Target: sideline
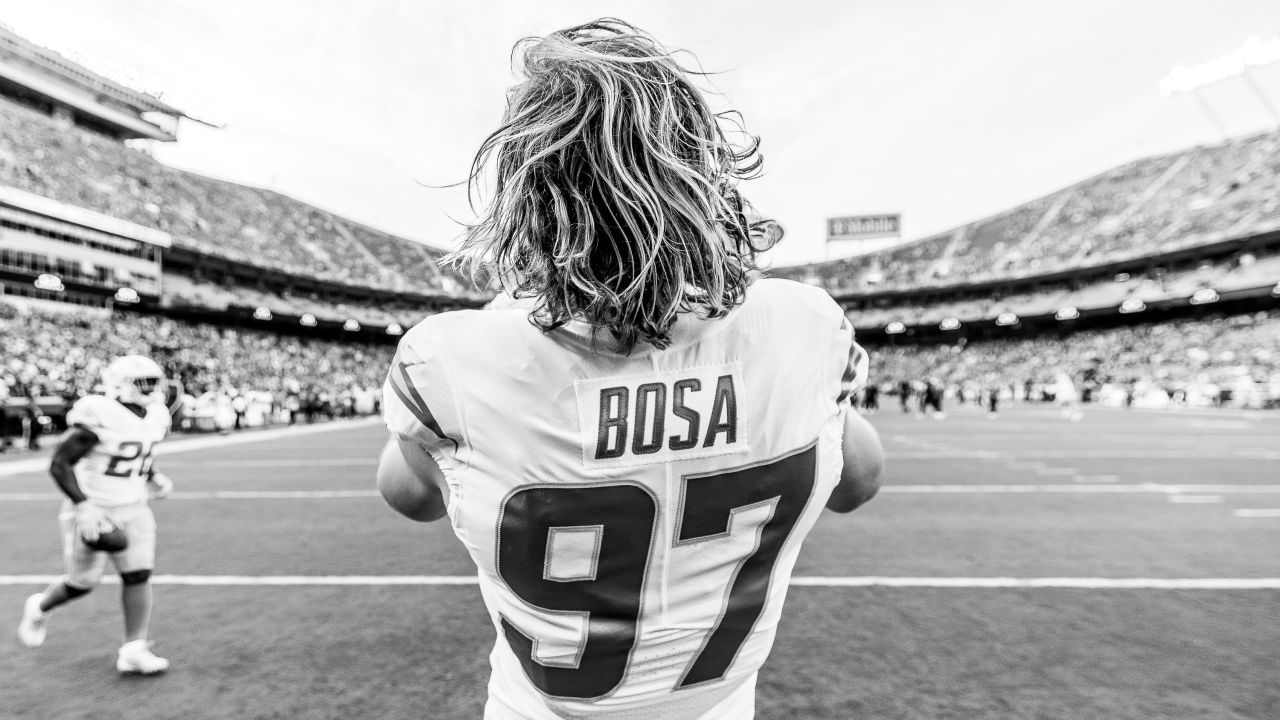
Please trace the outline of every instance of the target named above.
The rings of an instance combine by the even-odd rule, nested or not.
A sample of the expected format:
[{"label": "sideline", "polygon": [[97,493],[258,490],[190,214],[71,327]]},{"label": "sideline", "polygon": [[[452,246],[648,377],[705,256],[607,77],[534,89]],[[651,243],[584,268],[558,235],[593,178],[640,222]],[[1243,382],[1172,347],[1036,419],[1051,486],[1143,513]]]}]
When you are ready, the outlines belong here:
[{"label": "sideline", "polygon": [[[336,420],[310,425],[299,425],[257,430],[240,431],[234,434],[184,438],[163,441],[162,457],[216,447],[229,446],[266,441],[286,437],[302,436],[351,428],[382,423],[380,416],[375,415],[354,419]],[[4,477],[46,470],[50,461],[48,456],[0,462],[0,477]]]},{"label": "sideline", "polygon": [[[826,588],[871,587],[979,589],[1083,589],[1224,590],[1280,590],[1280,578],[1110,578],[1088,577],[903,577],[879,576],[826,577],[792,577],[791,587],[821,587]],[[264,586],[290,587],[355,586],[471,586],[479,584],[476,576],[438,576],[434,575],[386,576],[240,576],[158,575],[151,578],[152,584],[179,586],[259,587]],[[63,577],[52,575],[0,575],[0,586],[45,585]],[[118,584],[117,576],[103,577],[104,584]]]}]

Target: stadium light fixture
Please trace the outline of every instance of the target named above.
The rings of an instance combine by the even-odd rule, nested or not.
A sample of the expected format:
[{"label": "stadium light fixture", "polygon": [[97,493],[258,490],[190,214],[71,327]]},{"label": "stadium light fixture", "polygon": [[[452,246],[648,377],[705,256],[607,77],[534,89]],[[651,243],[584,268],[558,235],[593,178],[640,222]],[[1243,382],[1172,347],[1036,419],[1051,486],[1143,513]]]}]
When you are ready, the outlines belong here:
[{"label": "stadium light fixture", "polygon": [[258,320],[267,321],[272,319],[273,315],[270,309],[264,306],[257,307],[253,313],[253,317]]},{"label": "stadium light fixture", "polygon": [[301,325],[309,327],[315,327],[318,323],[316,317],[310,313],[305,313],[300,317],[299,321]]},{"label": "stadium light fixture", "polygon": [[1219,300],[1219,296],[1217,292],[1211,288],[1202,288],[1195,291],[1190,298],[1190,303],[1194,305],[1206,304],[1215,302]]},{"label": "stadium light fixture", "polygon": [[885,326],[885,334],[899,334],[904,333],[906,329],[904,324],[899,321],[894,321]]},{"label": "stadium light fixture", "polygon": [[1126,300],[1120,305],[1119,310],[1120,313],[1125,314],[1135,313],[1144,311],[1146,307],[1145,303],[1140,299],[1136,298],[1131,298]]},{"label": "stadium light fixture", "polygon": [[939,328],[944,331],[951,331],[959,329],[961,325],[960,321],[956,318],[952,317],[948,317],[941,321]]},{"label": "stadium light fixture", "polygon": [[354,332],[359,331],[361,327],[360,323],[354,319],[349,319],[344,322],[343,328],[345,331]]},{"label": "stadium light fixture", "polygon": [[115,294],[115,300],[121,303],[132,304],[140,302],[140,297],[135,289],[128,287],[120,287]]},{"label": "stadium light fixture", "polygon": [[397,336],[403,334],[403,330],[401,326],[397,323],[392,323],[387,326],[385,332],[389,335]]},{"label": "stadium light fixture", "polygon": [[1059,309],[1055,314],[1055,318],[1060,321],[1064,321],[1076,319],[1080,316],[1078,309],[1072,306],[1066,306]]},{"label": "stadium light fixture", "polygon": [[1001,326],[1011,326],[1016,324],[1020,321],[1018,317],[1015,313],[1009,312],[1004,312],[999,315],[996,320],[996,325]]},{"label": "stadium light fixture", "polygon": [[46,273],[38,276],[33,282],[34,286],[38,289],[53,292],[61,292],[65,291],[65,287],[60,277],[56,275]]}]

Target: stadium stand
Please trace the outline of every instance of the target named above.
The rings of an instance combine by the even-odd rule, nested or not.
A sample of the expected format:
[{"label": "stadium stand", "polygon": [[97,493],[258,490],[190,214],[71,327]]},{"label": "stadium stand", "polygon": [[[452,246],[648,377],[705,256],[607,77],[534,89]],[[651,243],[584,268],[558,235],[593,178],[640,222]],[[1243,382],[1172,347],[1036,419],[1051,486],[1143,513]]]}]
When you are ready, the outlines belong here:
[{"label": "stadium stand", "polygon": [[[50,414],[97,384],[101,367],[115,355],[137,351],[157,357],[199,407],[227,407],[233,398],[255,397],[277,421],[303,413],[371,412],[396,336],[432,312],[481,305],[491,295],[441,264],[442,251],[382,232],[275,192],[217,180],[164,166],[123,139],[174,140],[182,112],[26,44],[0,28],[0,61],[44,75],[0,82],[0,330],[6,350],[0,381],[10,398],[42,397]],[[937,378],[955,398],[996,391],[1022,399],[1044,399],[1058,367],[1085,381],[1095,400],[1156,405],[1172,402],[1263,407],[1280,401],[1280,130],[1134,161],[992,216],[863,257],[772,270],[769,274],[822,285],[845,307],[886,385]],[[56,82],[87,93],[69,106],[42,100],[41,83]],[[148,125],[144,113],[169,119]]]},{"label": "stadium stand", "polygon": [[321,278],[351,285],[406,291],[443,290],[460,293],[470,284],[436,264],[439,254],[419,248],[418,244],[374,230],[272,191],[216,180],[162,165],[147,154],[121,144],[117,140],[73,124],[59,122],[37,110],[0,97],[0,183],[67,204],[82,207],[172,234],[176,247],[279,269],[294,275]]},{"label": "stadium stand", "polygon": [[1249,293],[1262,296],[1269,295],[1280,278],[1280,254],[1258,257],[1248,252],[1216,262],[1206,260],[1186,269],[1169,271],[1162,268],[1084,281],[1074,278],[1039,285],[1035,290],[1005,294],[994,292],[975,299],[955,300],[928,304],[884,301],[877,305],[872,301],[849,312],[850,319],[859,330],[876,331],[895,321],[908,326],[935,326],[946,318],[954,318],[963,323],[993,322],[1009,312],[1020,318],[1055,315],[1067,307],[1081,313],[1100,312],[1118,313],[1123,308],[1143,308],[1165,304],[1188,303],[1198,290],[1211,290],[1220,297]]},{"label": "stadium stand", "polygon": [[933,377],[949,388],[951,397],[976,399],[982,392],[1002,391],[1005,397],[1028,401],[1051,400],[1054,374],[1060,368],[1080,380],[1093,401],[1161,407],[1173,404],[1259,408],[1280,405],[1280,312],[1263,312],[1225,317],[1173,321],[1156,324],[1076,332],[1063,337],[1040,337],[951,344],[876,346],[868,350],[888,393],[902,380],[911,383]]},{"label": "stadium stand", "polygon": [[357,411],[356,399],[363,399],[363,411],[371,413],[394,347],[387,344],[287,336],[279,333],[104,310],[54,309],[54,305],[0,306],[0,336],[6,338],[6,362],[0,369],[0,379],[13,399],[34,395],[51,400],[61,399],[61,410],[74,399],[93,391],[100,381],[102,368],[115,357],[136,352],[157,359],[170,377],[180,381],[186,394],[194,399],[206,395],[228,399],[243,395],[264,396],[275,409],[285,409],[291,398],[298,399],[297,409],[306,410],[303,398],[312,397],[311,404],[328,404],[326,414],[351,414]]},{"label": "stadium stand", "polygon": [[1171,251],[1280,229],[1280,130],[1177,153],[1134,161],[1000,214],[881,253],[826,263],[771,270],[770,275],[817,282],[836,295],[967,284],[1022,278],[1136,258],[1157,256]]}]

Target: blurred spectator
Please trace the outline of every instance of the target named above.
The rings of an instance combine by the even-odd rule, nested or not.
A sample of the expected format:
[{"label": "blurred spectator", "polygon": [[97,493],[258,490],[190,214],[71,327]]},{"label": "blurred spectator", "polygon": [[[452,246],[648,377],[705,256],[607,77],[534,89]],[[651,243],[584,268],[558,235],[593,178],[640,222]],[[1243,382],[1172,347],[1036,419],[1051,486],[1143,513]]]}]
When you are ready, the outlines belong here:
[{"label": "blurred spectator", "polygon": [[876,376],[900,379],[899,400],[905,410],[907,396],[916,393],[910,382],[931,378],[949,389],[949,394],[979,403],[981,386],[1000,388],[1000,393],[1013,400],[1053,400],[1057,367],[1061,367],[1083,395],[1092,401],[1116,405],[1161,406],[1176,404],[1257,408],[1280,404],[1280,313],[1259,313],[1222,318],[1182,320],[1152,325],[1075,332],[1066,337],[1015,339],[925,346],[911,345],[868,347]]},{"label": "blurred spectator", "polygon": [[[71,401],[95,390],[104,366],[114,357],[131,353],[147,354],[161,364],[170,376],[179,380],[199,411],[191,418],[207,417],[219,430],[253,422],[254,394],[267,394],[276,406],[286,407],[292,390],[305,381],[316,398],[333,398],[343,393],[370,393],[379,388],[395,347],[363,342],[342,342],[286,336],[264,331],[222,327],[155,316],[109,313],[88,315],[33,309],[0,318],[0,336],[4,336],[7,361],[4,377],[17,379],[23,398],[39,391]],[[332,417],[333,410],[327,399],[310,410]],[[243,412],[237,410],[233,398],[244,395]],[[13,396],[20,393],[6,383]]]}]

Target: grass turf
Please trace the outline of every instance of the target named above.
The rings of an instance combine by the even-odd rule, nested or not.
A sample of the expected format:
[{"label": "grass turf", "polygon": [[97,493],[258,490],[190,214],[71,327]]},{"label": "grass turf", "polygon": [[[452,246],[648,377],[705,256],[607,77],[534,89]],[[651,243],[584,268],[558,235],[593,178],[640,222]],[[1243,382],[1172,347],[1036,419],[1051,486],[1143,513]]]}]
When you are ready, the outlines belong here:
[{"label": "grass turf", "polygon": [[[1046,590],[797,587],[791,590],[773,654],[760,675],[758,718],[1280,718],[1280,591]],[[874,417],[890,453],[889,484],[1037,484],[1110,483],[1227,483],[1259,485],[1259,492],[1223,494],[1219,503],[1173,504],[1165,494],[921,494],[889,491],[851,516],[825,515],[806,545],[796,575],[1206,577],[1280,577],[1280,519],[1235,518],[1238,507],[1280,507],[1280,494],[1266,494],[1261,486],[1280,484],[1280,421],[1272,417],[1093,412],[1081,423],[1064,423],[1050,411],[1034,408],[1008,411],[995,421],[964,409],[939,422],[887,413]],[[117,587],[109,586],[55,613],[47,646],[33,651],[0,642],[0,718],[476,718],[482,713],[493,633],[475,587],[183,587],[158,585],[152,635],[175,668],[165,677],[121,680],[112,667],[120,626]],[[157,572],[194,575],[470,574],[470,563],[444,524],[423,526],[401,520],[374,498],[287,500],[172,500],[156,504],[161,540]],[[382,433],[373,425],[350,425],[331,432],[176,454],[161,461],[183,490],[368,490]],[[0,574],[56,574],[61,570],[53,500],[5,501],[4,493],[52,493],[48,477],[36,472],[0,478]],[[39,586],[0,585],[0,627],[16,625],[23,598]]]}]

